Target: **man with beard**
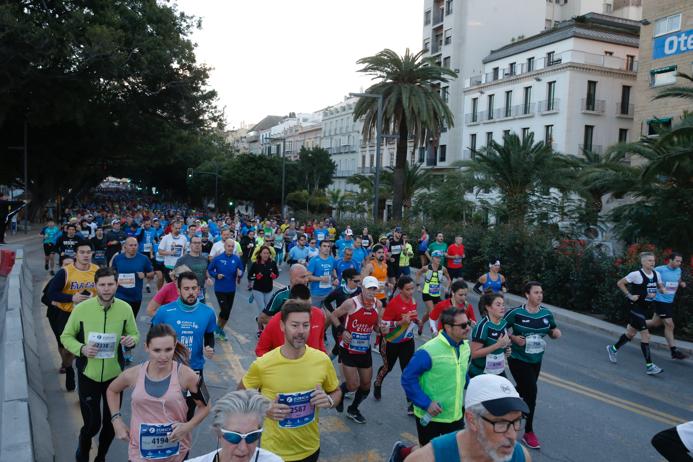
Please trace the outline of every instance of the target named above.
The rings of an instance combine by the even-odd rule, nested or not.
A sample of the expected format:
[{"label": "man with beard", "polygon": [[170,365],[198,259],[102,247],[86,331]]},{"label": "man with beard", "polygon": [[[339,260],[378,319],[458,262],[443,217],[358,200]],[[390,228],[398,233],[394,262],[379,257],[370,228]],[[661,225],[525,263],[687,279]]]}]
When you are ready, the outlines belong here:
[{"label": "man with beard", "polygon": [[114,431],[111,421],[111,414],[106,401],[106,391],[109,385],[122,371],[123,358],[121,348],[131,349],[135,347],[139,339],[139,333],[131,307],[126,302],[115,298],[117,283],[115,270],[111,268],[99,268],[94,275],[97,296],[82,302],[73,308],[61,337],[61,341],[66,349],[77,357],[78,371],[78,388],[80,407],[84,423],[80,431],[76,458],[76,462],[88,462],[93,437],[100,431],[98,452],[94,461],[105,461],[108,449],[114,437]]},{"label": "man with beard", "polygon": [[325,353],[307,346],[306,341],[311,329],[311,305],[303,301],[290,299],[282,306],[280,327],[286,337],[283,345],[267,353],[253,362],[237,388],[242,389],[256,388],[273,403],[266,415],[262,442],[264,448],[280,456],[283,460],[292,461],[317,462],[320,454],[319,410],[332,408],[341,401],[342,396],[335,370],[329,358]]},{"label": "man with beard", "polygon": [[387,288],[389,285],[387,273],[387,263],[385,263],[385,258],[384,247],[377,243],[373,248],[373,252],[370,261],[365,264],[362,270],[362,277],[373,276],[379,281],[379,289],[376,297],[383,303],[387,297]]},{"label": "man with beard", "polygon": [[[524,415],[529,412],[527,405],[519,396],[510,381],[503,377],[491,374],[482,374],[471,379],[465,394],[465,415],[466,429],[439,436],[407,457],[408,462],[531,462],[531,457],[528,452],[517,440],[518,435],[522,430]],[[399,441],[393,450],[396,455],[395,460],[400,460],[410,448],[404,448]]]}]

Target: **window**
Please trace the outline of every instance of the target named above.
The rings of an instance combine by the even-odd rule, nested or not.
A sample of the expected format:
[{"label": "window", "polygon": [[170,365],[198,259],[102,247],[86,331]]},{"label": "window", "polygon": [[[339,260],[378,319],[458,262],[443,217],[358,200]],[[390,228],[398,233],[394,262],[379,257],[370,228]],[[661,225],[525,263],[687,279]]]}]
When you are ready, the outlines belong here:
[{"label": "window", "polygon": [[426,148],[424,147],[419,147],[418,154],[418,163],[422,163],[425,162],[426,150]]},{"label": "window", "polygon": [[674,32],[679,31],[681,27],[681,13],[662,18],[655,21],[654,33],[654,37],[656,37]]},{"label": "window", "polygon": [[545,110],[547,111],[551,111],[555,110],[555,97],[556,85],[556,81],[547,82],[547,100]]},{"label": "window", "polygon": [[621,143],[626,143],[628,140],[628,129],[620,128],[618,134],[618,142]]},{"label": "window", "polygon": [[517,63],[513,62],[509,64],[508,71],[508,75],[513,76],[516,74],[516,64]]},{"label": "window", "polygon": [[498,80],[499,76],[499,67],[494,67],[492,70],[492,79],[493,81]]},{"label": "window", "polygon": [[490,145],[493,140],[493,132],[487,132],[486,135],[486,145]]},{"label": "window", "polygon": [[677,68],[676,64],[671,66],[655,69],[650,70],[650,86],[655,87],[674,84],[676,81]]},{"label": "window", "polygon": [[451,58],[448,56],[449,57],[444,57],[442,63],[442,67],[449,69],[450,67]]},{"label": "window", "polygon": [[555,52],[553,51],[549,52],[548,52],[546,56],[546,66],[550,66],[554,64],[555,56]]},{"label": "window", "polygon": [[606,51],[604,52],[605,56],[612,56],[614,55],[613,51]]},{"label": "window", "polygon": [[394,166],[395,165],[395,161],[394,158],[395,154],[391,149],[390,151],[389,160],[389,164],[390,166]]},{"label": "window", "polygon": [[648,131],[647,135],[650,136],[654,135],[658,135],[661,130],[667,130],[671,129],[672,122],[672,118],[668,117],[670,118],[666,118],[652,119],[647,121]]},{"label": "window", "polygon": [[528,86],[523,88],[523,114],[530,114],[531,110],[531,97],[532,87]]},{"label": "window", "polygon": [[626,70],[631,71],[635,71],[635,56],[633,55],[627,55],[626,58],[626,62],[625,64]]},{"label": "window", "polygon": [[426,10],[424,14],[424,25],[427,25],[431,24],[431,10]]},{"label": "window", "polygon": [[530,128],[529,127],[525,127],[521,129],[522,138],[523,140],[525,139],[529,136],[530,132]]},{"label": "window", "polygon": [[594,126],[590,125],[585,125],[584,129],[583,142],[583,149],[587,151],[592,151],[593,147]]},{"label": "window", "polygon": [[430,46],[431,40],[427,38],[423,42],[423,48],[425,52],[431,51],[430,50]]},{"label": "window", "polygon": [[478,98],[472,98],[472,109],[471,122],[477,122],[478,120]]},{"label": "window", "polygon": [[596,93],[597,81],[587,81],[587,91],[585,103],[585,109],[589,111],[595,111],[596,107]]},{"label": "window", "polygon": [[503,139],[505,142],[505,138],[510,135],[510,130],[508,129],[504,130],[503,131]]},{"label": "window", "polygon": [[453,0],[446,0],[446,15],[448,15],[452,14],[453,10]]},{"label": "window", "polygon": [[606,3],[603,6],[603,10],[604,14],[611,14],[613,10],[613,8],[612,4]]},{"label": "window", "polygon": [[444,102],[448,102],[449,98],[449,87],[446,86],[441,88],[441,98],[442,98]]},{"label": "window", "polygon": [[527,60],[526,67],[527,65],[527,72],[530,72],[534,70],[535,60],[535,58],[533,57],[528,57]]},{"label": "window", "polygon": [[444,32],[444,45],[448,45],[451,44],[452,40],[452,29],[449,29]]},{"label": "window", "polygon": [[546,145],[550,145],[553,144],[553,131],[554,125],[545,125],[544,136],[544,140]]},{"label": "window", "polygon": [[[446,150],[447,146],[445,145],[440,145],[439,148],[439,162],[446,162]],[[391,164],[394,165],[394,164],[395,163]]]},{"label": "window", "polygon": [[494,117],[494,99],[495,95],[488,95],[488,103],[487,108],[488,106],[487,116],[487,120],[492,120]]},{"label": "window", "polygon": [[361,161],[362,167],[366,168],[366,156],[364,155],[361,156]]},{"label": "window", "polygon": [[619,107],[619,113],[623,115],[630,115],[630,104],[631,86],[624,85],[622,88],[621,101]]},{"label": "window", "polygon": [[475,151],[476,151],[477,147],[477,135],[475,134],[470,134],[469,145],[470,151],[472,152],[472,156]]},{"label": "window", "polygon": [[369,166],[372,167],[374,166],[374,154],[370,154],[370,162]]},{"label": "window", "polygon": [[505,94],[505,101],[504,116],[507,117],[511,117],[512,113],[512,91],[506,91]]}]

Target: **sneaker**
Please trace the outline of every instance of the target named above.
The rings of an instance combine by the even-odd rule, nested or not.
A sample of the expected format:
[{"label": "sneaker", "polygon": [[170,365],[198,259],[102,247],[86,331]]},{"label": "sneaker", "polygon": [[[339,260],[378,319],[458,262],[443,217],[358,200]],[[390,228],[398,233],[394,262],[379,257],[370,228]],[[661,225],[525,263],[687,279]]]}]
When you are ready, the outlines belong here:
[{"label": "sneaker", "polygon": [[683,360],[688,358],[688,355],[685,354],[679,350],[677,349],[675,349],[671,351],[671,355],[672,359],[676,359]]},{"label": "sneaker", "polygon": [[608,355],[609,361],[613,363],[617,363],[617,350],[612,346],[614,345],[607,345],[606,348]]},{"label": "sneaker", "polygon": [[223,329],[219,329],[218,335],[218,339],[225,342],[228,341],[228,338],[224,330]]},{"label": "sneaker", "polygon": [[408,447],[406,444],[401,441],[397,441],[394,445],[392,449],[390,457],[387,462],[402,462],[405,460],[402,456],[402,450]]},{"label": "sneaker", "polygon": [[535,433],[533,432],[527,432],[523,435],[522,440],[522,442],[528,447],[532,449],[539,449],[542,447],[541,446],[537,437]]},{"label": "sneaker", "polygon": [[367,422],[366,421],[365,417],[361,414],[359,410],[353,410],[347,409],[347,411],[346,416],[352,420],[353,421],[360,424],[364,424]]},{"label": "sneaker", "polygon": [[66,389],[69,393],[70,392],[75,390],[75,373],[73,367],[72,368],[71,366],[66,368],[66,376],[65,383]]},{"label": "sneaker", "polygon": [[49,267],[48,263],[46,263],[44,264],[44,268],[46,271],[50,268]]},{"label": "sneaker", "polygon": [[414,415],[413,403],[409,402],[407,408],[407,415],[410,416],[414,416],[415,414]]},{"label": "sneaker", "polygon": [[349,400],[353,400],[355,395],[355,392],[347,392],[344,396],[344,398]]},{"label": "sneaker", "polygon": [[663,372],[663,369],[659,367],[653,363],[650,364],[646,366],[646,374],[651,375],[655,375],[659,374]]},{"label": "sneaker", "polygon": [[381,400],[381,385],[378,385],[374,384],[373,391],[373,395],[375,400]]}]

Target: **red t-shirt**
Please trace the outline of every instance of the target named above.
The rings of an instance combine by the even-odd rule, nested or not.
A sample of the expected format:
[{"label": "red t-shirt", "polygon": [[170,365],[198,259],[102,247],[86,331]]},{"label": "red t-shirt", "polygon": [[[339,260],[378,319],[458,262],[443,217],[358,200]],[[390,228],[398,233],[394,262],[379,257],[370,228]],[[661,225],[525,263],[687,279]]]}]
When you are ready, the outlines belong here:
[{"label": "red t-shirt", "polygon": [[[431,312],[429,316],[432,321],[438,321],[438,327],[439,331],[442,329],[442,325],[439,320],[442,312],[452,307],[452,299],[446,299],[436,304]],[[464,309],[466,315],[470,321],[476,322],[475,314],[472,305],[468,302],[466,302],[465,311]]]},{"label": "red t-shirt", "polygon": [[[255,351],[257,357],[260,357],[266,353],[284,344],[285,338],[280,326],[281,316],[279,312],[272,317],[263,331],[258,341]],[[325,317],[322,310],[315,307],[311,307],[310,326],[310,331],[306,344],[311,347],[326,352],[324,341],[324,335]]]},{"label": "red t-shirt", "polygon": [[161,289],[156,293],[153,299],[162,306],[173,302],[177,300],[179,296],[177,287],[175,281],[164,284]]},{"label": "red t-shirt", "polygon": [[387,341],[393,343],[399,343],[413,339],[413,334],[416,326],[414,322],[397,326],[393,323],[402,320],[402,315],[413,312],[412,320],[418,320],[416,307],[416,303],[413,299],[409,302],[405,302],[398,293],[387,305],[383,314],[382,323],[385,332],[384,336]]},{"label": "red t-shirt", "polygon": [[447,259],[447,267],[451,269],[458,269],[463,267],[462,260],[465,253],[463,244],[457,245],[458,244],[453,244],[448,247],[447,252],[449,256]]}]

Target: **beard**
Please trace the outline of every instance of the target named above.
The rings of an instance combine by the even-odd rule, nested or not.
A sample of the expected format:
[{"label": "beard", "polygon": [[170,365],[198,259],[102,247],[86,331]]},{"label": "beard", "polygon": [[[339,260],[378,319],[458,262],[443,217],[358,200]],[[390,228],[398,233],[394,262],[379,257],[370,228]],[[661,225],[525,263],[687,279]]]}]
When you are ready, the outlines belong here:
[{"label": "beard", "polygon": [[487,435],[487,430],[485,426],[480,423],[480,430],[476,435],[477,440],[484,450],[485,453],[490,457],[493,462],[507,462],[511,460],[513,456],[513,452],[507,455],[500,454],[498,446],[493,444],[488,440]]},{"label": "beard", "polygon": [[306,337],[302,335],[298,335],[296,336],[292,336],[289,341],[288,343],[295,349],[299,349],[306,345]]}]

